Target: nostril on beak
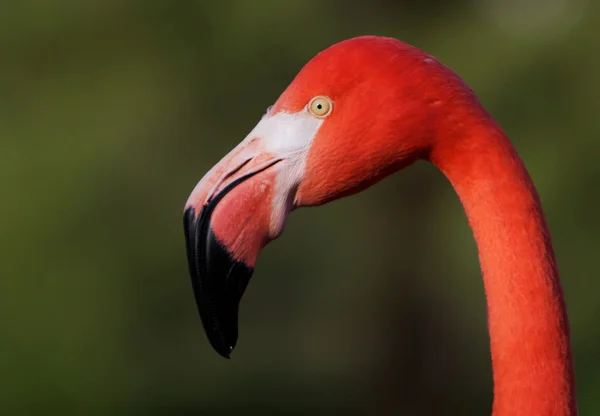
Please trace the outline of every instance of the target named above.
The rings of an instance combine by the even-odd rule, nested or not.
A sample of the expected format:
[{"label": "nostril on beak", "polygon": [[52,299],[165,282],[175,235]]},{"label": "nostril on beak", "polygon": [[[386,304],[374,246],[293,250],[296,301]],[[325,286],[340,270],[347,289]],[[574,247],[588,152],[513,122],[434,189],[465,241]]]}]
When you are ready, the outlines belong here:
[{"label": "nostril on beak", "polygon": [[208,194],[207,202],[209,202],[222,184],[233,175],[238,172],[253,159],[249,158],[243,162],[235,168],[224,173],[217,181]]}]

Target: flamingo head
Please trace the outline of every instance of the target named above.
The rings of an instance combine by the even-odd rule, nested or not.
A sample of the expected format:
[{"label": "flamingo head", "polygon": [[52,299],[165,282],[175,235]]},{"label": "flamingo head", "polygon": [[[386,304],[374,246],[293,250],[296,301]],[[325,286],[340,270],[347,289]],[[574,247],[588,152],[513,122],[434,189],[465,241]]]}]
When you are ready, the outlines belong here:
[{"label": "flamingo head", "polygon": [[237,341],[239,304],[262,248],[282,233],[288,214],[297,207],[318,205],[359,191],[427,154],[436,135],[440,113],[433,110],[444,100],[440,97],[448,78],[448,70],[430,56],[395,39],[376,37],[360,37],[341,42],[328,48],[309,61],[279,98],[242,142],[206,173],[190,195],[184,209],[184,223],[188,260],[196,302],[209,342],[220,355],[228,358]]}]

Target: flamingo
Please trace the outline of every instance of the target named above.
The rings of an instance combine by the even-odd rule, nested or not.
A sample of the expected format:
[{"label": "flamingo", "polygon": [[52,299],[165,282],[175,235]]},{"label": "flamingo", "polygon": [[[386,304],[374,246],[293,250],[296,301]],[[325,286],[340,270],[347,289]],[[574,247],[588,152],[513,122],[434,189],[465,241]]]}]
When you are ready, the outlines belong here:
[{"label": "flamingo", "polygon": [[446,176],[460,198],[476,241],[486,296],[494,391],[493,416],[576,415],[575,381],[566,308],[550,236],[537,191],[519,155],[499,125],[484,108],[470,88],[455,72],[419,49],[395,39],[376,36],[362,36],[335,43],[311,59],[243,141],[207,172],[191,193],[184,209],[184,225],[189,268],[197,307],[210,345],[223,357],[229,358],[238,339],[238,307],[262,248],[282,234],[288,214],[295,208],[320,205],[358,192],[419,160],[430,161]]}]

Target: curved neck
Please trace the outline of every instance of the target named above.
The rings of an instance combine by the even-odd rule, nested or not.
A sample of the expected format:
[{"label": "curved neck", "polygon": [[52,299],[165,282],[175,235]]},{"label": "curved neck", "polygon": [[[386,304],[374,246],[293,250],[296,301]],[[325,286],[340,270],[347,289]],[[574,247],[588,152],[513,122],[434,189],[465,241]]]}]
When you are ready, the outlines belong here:
[{"label": "curved neck", "polygon": [[493,414],[497,416],[512,415],[576,415],[575,382],[571,353],[569,329],[563,295],[550,237],[537,193],[524,165],[506,136],[491,118],[484,116],[462,137],[448,138],[433,149],[429,158],[449,179],[460,198],[476,239],[486,292],[494,385]]}]

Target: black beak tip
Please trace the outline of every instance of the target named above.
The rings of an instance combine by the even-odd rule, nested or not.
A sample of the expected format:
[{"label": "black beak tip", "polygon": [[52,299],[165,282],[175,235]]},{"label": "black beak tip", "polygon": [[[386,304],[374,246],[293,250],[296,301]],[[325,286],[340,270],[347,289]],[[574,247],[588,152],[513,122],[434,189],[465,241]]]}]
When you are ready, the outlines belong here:
[{"label": "black beak tip", "polygon": [[221,349],[216,349],[215,347],[216,352],[221,356],[226,359],[231,359],[230,355],[233,350],[233,348],[232,346]]},{"label": "black beak tip", "polygon": [[184,225],[190,272],[197,307],[208,339],[211,345],[218,354],[226,359],[230,359],[230,355],[236,345],[238,336],[238,315],[239,303],[253,272],[253,268],[235,260],[224,245],[220,243],[210,227],[210,216],[213,206],[204,207],[198,216],[192,208],[187,209],[184,215]]},{"label": "black beak tip", "polygon": [[228,342],[225,338],[225,334],[221,331],[217,330],[213,328],[208,328],[205,326],[211,324],[203,318],[202,320],[205,327],[205,333],[212,348],[223,358],[230,359],[236,343],[237,342],[237,338]]}]

